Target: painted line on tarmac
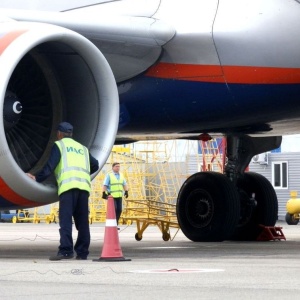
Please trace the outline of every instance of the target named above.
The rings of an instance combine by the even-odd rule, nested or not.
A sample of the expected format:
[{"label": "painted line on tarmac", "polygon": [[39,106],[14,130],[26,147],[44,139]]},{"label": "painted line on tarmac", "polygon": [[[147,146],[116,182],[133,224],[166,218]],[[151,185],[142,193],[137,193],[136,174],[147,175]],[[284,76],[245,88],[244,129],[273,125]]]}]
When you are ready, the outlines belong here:
[{"label": "painted line on tarmac", "polygon": [[222,269],[179,269],[173,268],[175,269],[163,269],[145,270],[141,270],[131,271],[129,272],[136,273],[154,273],[167,274],[192,273],[202,273],[219,272],[223,272],[226,270]]},{"label": "painted line on tarmac", "polygon": [[166,246],[163,246],[159,247],[141,247],[138,249],[184,249],[197,248],[195,247],[190,247],[172,246],[168,247]]}]

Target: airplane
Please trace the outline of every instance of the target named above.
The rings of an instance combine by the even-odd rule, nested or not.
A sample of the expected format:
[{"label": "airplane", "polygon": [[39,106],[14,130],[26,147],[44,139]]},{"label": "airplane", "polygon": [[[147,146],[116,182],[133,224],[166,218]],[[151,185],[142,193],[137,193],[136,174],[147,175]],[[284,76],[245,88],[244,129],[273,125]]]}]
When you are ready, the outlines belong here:
[{"label": "airplane", "polygon": [[57,1],[1,0],[0,8],[0,135],[0,209],[13,209],[40,206],[58,201],[54,177],[39,185],[24,174],[38,172],[46,161],[55,138],[57,123],[67,121],[74,125],[74,138],[87,146],[103,167],[114,144],[124,144],[141,140],[182,139],[197,140],[212,137],[226,138],[226,162],[224,174],[211,172],[199,172],[186,179],[178,194],[176,213],[180,227],[189,240],[197,242],[212,242],[228,240],[256,240],[261,231],[261,225],[274,226],[277,220],[278,204],[276,193],[270,182],[260,174],[245,171],[253,156],[279,147],[283,135],[299,133],[300,111],[300,0],[89,0]]}]

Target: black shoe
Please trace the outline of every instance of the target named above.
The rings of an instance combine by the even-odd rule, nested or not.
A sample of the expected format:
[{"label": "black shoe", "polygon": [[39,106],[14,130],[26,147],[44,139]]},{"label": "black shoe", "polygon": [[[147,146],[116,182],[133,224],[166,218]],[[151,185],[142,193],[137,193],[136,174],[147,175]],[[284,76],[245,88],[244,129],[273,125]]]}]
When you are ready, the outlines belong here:
[{"label": "black shoe", "polygon": [[87,257],[84,257],[76,256],[76,260],[87,260]]},{"label": "black shoe", "polygon": [[51,256],[50,255],[49,260],[53,261],[57,261],[65,259],[71,259],[75,256],[72,254],[58,254],[54,256]]},{"label": "black shoe", "polygon": [[117,227],[117,230],[120,230],[120,227]]}]

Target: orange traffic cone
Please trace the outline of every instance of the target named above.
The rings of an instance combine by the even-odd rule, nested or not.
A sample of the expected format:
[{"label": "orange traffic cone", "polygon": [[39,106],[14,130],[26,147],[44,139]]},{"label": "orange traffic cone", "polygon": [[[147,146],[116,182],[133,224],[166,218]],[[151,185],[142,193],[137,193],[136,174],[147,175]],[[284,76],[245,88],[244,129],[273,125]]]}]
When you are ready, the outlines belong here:
[{"label": "orange traffic cone", "polygon": [[109,195],[107,205],[106,224],[104,238],[104,243],[101,256],[99,259],[92,260],[95,261],[131,261],[131,259],[127,259],[123,257],[123,254],[120,246],[118,233],[117,226],[114,201],[113,196]]}]

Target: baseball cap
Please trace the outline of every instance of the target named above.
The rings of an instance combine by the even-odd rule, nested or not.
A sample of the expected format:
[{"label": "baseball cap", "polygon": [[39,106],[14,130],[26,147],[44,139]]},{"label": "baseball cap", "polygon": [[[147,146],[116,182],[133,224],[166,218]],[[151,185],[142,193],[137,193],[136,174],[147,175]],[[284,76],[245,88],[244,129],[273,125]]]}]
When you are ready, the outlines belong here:
[{"label": "baseball cap", "polygon": [[57,130],[61,132],[68,133],[72,133],[73,131],[73,127],[70,123],[66,122],[61,122],[58,126]]}]

